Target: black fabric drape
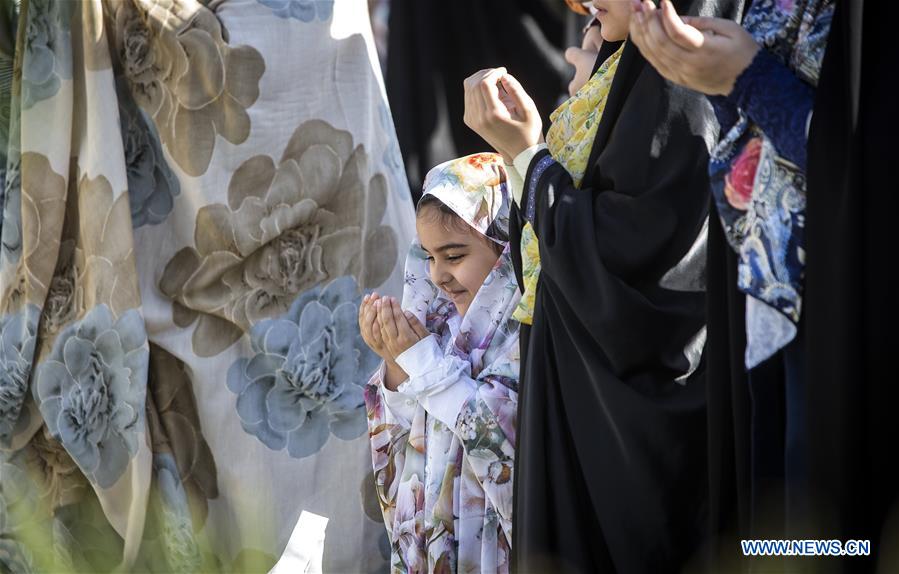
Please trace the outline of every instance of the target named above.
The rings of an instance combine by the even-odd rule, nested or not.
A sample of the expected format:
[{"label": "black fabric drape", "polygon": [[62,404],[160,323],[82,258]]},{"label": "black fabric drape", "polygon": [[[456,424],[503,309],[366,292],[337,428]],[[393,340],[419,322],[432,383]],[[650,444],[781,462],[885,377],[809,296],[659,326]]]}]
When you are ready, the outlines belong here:
[{"label": "black fabric drape", "polygon": [[569,12],[562,0],[454,0],[448,3],[432,0],[391,0],[386,87],[413,196],[417,201],[424,176],[431,167],[452,158],[483,151],[486,145],[480,137],[463,124],[464,94],[462,84],[464,79],[480,69],[503,66],[526,86],[544,116],[544,123],[567,91],[567,84],[573,72],[562,56],[565,48],[575,41],[566,34],[568,20],[580,18]]},{"label": "black fabric drape", "polygon": [[726,241],[720,218],[712,201],[709,223],[707,281],[708,340],[706,347],[708,385],[707,389],[708,407],[709,485],[711,571],[726,571],[725,566],[739,561],[736,551],[740,536],[749,532],[751,471],[750,464],[750,404],[748,379],[745,368],[744,352],[746,343],[745,324],[745,296],[737,288],[737,257]]},{"label": "black fabric drape", "polygon": [[[871,557],[805,558],[786,567],[796,571],[859,572],[899,572],[899,459],[894,452],[899,441],[899,387],[890,358],[899,344],[896,333],[897,315],[893,301],[890,263],[896,259],[890,233],[897,206],[895,177],[892,173],[891,143],[899,129],[899,111],[892,95],[892,77],[899,64],[899,47],[892,38],[889,21],[870,1],[846,0],[838,2],[821,71],[809,135],[807,173],[806,270],[802,329],[807,363],[808,494],[811,521],[799,536],[829,540],[871,540]],[[709,378],[721,384],[709,385],[710,492],[716,555],[710,570],[735,569],[738,538],[754,537],[751,521],[754,509],[751,501],[748,386],[741,356],[745,347],[744,298],[736,290],[735,261],[714,221],[709,246]],[[784,559],[767,565],[784,567]]]},{"label": "black fabric drape", "polygon": [[894,153],[896,135],[899,131],[899,108],[896,104],[894,78],[899,66],[899,50],[889,18],[884,18],[881,3],[847,0],[838,4],[819,82],[808,147],[807,266],[805,305],[809,383],[810,475],[814,506],[819,512],[815,535],[829,539],[871,539],[872,558],[834,558],[829,566],[847,572],[871,572],[879,564],[880,572],[899,572],[899,440],[899,386],[892,361],[899,343],[892,263],[897,260],[892,232],[897,210],[897,192]]},{"label": "black fabric drape", "polygon": [[[705,370],[702,363],[685,382],[675,380],[689,370],[683,349],[705,324],[705,293],[661,287],[662,276],[685,256],[699,234],[709,210],[707,138],[714,137],[716,123],[703,97],[665,82],[632,45],[626,45],[616,73],[581,189],[574,188],[569,175],[558,163],[550,166],[538,180],[535,224],[542,266],[534,319],[525,356],[519,407],[513,554],[517,572],[677,572],[697,554],[708,523],[706,447]],[[705,9],[732,16],[739,3],[706,3]],[[599,58],[604,59],[619,46],[606,42]],[[695,14],[701,2],[694,2],[690,12]],[[531,161],[531,172],[542,155]]]}]

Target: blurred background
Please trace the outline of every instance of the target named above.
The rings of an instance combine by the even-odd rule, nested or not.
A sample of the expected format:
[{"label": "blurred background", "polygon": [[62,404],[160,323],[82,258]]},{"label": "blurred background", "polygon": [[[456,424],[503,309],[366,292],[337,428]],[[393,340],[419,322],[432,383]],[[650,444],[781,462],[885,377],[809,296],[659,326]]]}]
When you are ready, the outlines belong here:
[{"label": "blurred background", "polygon": [[417,202],[424,177],[430,168],[452,158],[487,150],[487,145],[463,123],[463,80],[480,69],[503,66],[522,83],[544,116],[544,125],[548,125],[548,115],[568,96],[567,87],[575,71],[563,58],[566,47],[580,45],[581,31],[590,18],[578,15],[568,9],[564,0],[455,0],[451,2],[431,0],[369,0],[369,9],[390,105],[413,198]]}]

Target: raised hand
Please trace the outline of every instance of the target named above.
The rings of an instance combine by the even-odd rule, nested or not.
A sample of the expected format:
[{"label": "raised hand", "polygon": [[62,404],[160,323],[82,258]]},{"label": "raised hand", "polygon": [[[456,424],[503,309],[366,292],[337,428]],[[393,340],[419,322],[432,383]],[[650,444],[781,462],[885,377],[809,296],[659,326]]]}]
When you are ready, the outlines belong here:
[{"label": "raised hand", "polygon": [[586,30],[580,47],[573,46],[568,48],[564,54],[565,60],[575,68],[575,75],[568,87],[569,95],[573,97],[578,90],[586,84],[590,77],[603,41],[599,26],[593,25]]},{"label": "raised hand", "polygon": [[508,164],[522,151],[540,142],[542,138],[542,121],[534,103],[516,79],[506,72],[505,68],[492,68],[477,72],[464,81],[465,101],[464,122],[498,152]]},{"label": "raised hand", "polygon": [[670,81],[708,95],[728,95],[732,90],[736,79],[749,65],[760,48],[751,35],[735,22],[726,19],[701,17],[680,17],[669,0],[663,0],[659,9],[649,0],[634,1],[633,14],[630,21],[630,38],[650,64],[664,77]]}]

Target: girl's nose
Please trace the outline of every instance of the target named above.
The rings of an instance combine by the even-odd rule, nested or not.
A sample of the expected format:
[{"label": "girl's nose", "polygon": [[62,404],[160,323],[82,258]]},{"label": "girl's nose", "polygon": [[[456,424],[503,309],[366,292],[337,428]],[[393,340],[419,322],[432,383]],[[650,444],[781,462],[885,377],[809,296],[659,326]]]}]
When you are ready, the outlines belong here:
[{"label": "girl's nose", "polygon": [[452,281],[452,275],[442,266],[438,263],[432,263],[431,278],[435,285],[442,286],[448,284]]}]

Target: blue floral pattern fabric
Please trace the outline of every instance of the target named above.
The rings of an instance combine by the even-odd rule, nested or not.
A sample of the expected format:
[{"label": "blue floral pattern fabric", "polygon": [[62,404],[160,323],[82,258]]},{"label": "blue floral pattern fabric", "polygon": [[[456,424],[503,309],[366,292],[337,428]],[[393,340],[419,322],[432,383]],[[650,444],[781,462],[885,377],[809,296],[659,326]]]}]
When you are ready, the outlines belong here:
[{"label": "blue floral pattern fabric", "polygon": [[[335,11],[333,0],[271,0],[239,2],[163,0],[30,0],[22,2],[11,40],[6,34],[12,2],[0,2],[0,379],[0,572],[267,572],[279,560],[298,521],[316,528],[322,521],[299,519],[304,510],[329,518],[327,542],[309,548],[310,568],[335,572],[383,570],[383,521],[374,501],[363,389],[377,358],[362,342],[356,319],[361,295],[371,289],[399,295],[403,280],[398,247],[412,241],[412,206],[364,10]],[[313,85],[316,101],[296,91]],[[332,37],[333,26],[347,35]]]},{"label": "blue floral pattern fabric", "polygon": [[131,208],[132,225],[136,228],[146,225],[154,225],[162,223],[173,210],[175,198],[180,192],[180,183],[165,159],[159,137],[155,129],[143,111],[138,108],[120,78],[117,92],[119,104],[121,132],[128,178],[129,200]]},{"label": "blue floral pattern fabric", "polygon": [[72,79],[71,27],[72,15],[76,6],[75,2],[64,0],[31,0],[29,4],[25,27],[25,50],[22,67],[22,105],[26,109],[53,96],[59,91],[62,81]]},{"label": "blue floral pattern fabric", "polygon": [[28,390],[28,385],[35,348],[37,326],[40,309],[32,305],[18,312],[0,317],[0,445],[10,447],[12,437],[24,430],[28,422],[22,409]]},{"label": "blue floral pattern fabric", "polygon": [[755,0],[744,19],[743,25],[762,47],[762,51],[738,80],[733,93],[727,99],[713,98],[723,123],[722,138],[712,151],[709,165],[712,190],[728,241],[739,256],[738,287],[748,296],[746,367],[751,368],[766,360],[795,337],[801,313],[804,268],[805,184],[804,164],[805,130],[811,100],[822,60],[834,7],[834,0]]},{"label": "blue floral pattern fabric", "polygon": [[364,343],[357,327],[358,306],[362,297],[353,277],[342,277],[322,288],[317,287],[301,294],[283,317],[261,321],[250,332],[254,356],[236,361],[228,373],[228,388],[238,394],[237,409],[244,431],[254,435],[271,450],[286,450],[292,457],[301,458],[313,455],[323,447],[330,434],[347,441],[365,433],[366,425],[362,387],[379,359]]},{"label": "blue floral pattern fabric", "polygon": [[35,392],[41,413],[51,434],[63,444],[87,477],[104,488],[109,488],[117,481],[138,449],[138,440],[144,431],[144,417],[149,351],[143,319],[136,310],[130,310],[116,320],[107,306],[101,305],[90,311],[84,319],[67,327],[56,340],[49,358],[40,365],[36,373]]},{"label": "blue floral pattern fabric", "polygon": [[293,18],[305,22],[311,22],[315,19],[326,21],[331,18],[333,11],[334,0],[257,0],[262,4],[272,9],[277,16],[283,18]]}]

